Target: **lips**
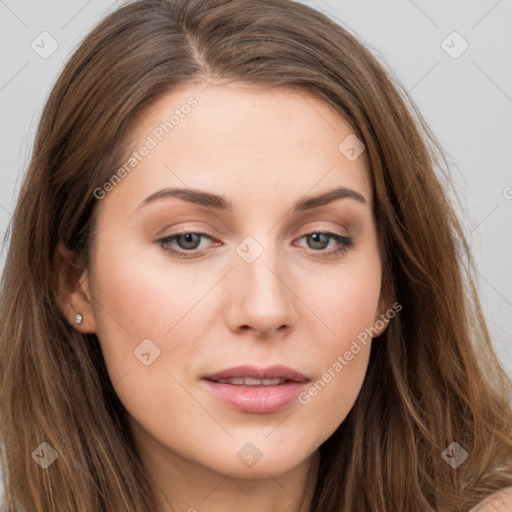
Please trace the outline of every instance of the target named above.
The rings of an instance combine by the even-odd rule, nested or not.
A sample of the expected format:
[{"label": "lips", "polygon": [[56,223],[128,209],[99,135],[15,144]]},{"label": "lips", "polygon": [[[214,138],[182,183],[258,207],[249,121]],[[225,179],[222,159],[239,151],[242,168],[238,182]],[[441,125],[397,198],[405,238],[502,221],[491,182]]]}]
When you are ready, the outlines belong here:
[{"label": "lips", "polygon": [[310,380],[301,373],[285,366],[277,365],[263,369],[250,366],[241,366],[232,368],[203,377],[203,381],[206,387],[215,397],[226,405],[239,411],[250,413],[271,413],[279,411],[290,405]]}]

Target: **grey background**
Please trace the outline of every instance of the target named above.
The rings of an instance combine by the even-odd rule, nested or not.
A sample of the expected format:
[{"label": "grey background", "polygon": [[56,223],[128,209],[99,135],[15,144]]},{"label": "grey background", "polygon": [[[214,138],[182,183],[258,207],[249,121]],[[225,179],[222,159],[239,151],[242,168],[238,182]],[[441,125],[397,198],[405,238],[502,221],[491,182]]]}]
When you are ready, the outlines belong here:
[{"label": "grey background", "polygon": [[[478,287],[494,345],[507,371],[512,377],[512,153],[512,0],[395,0],[391,1],[347,0],[304,1],[347,25],[365,42],[386,66],[394,72],[409,92],[450,157],[453,178],[461,203],[458,209],[469,238],[478,269]],[[93,25],[123,2],[92,0],[0,0],[0,101],[2,115],[0,121],[0,234],[5,232],[13,210],[21,178],[28,162],[35,131],[46,96],[68,56]],[[448,55],[440,44],[455,30],[469,43],[469,48],[456,59]],[[40,35],[45,30],[59,43],[56,52],[43,59],[30,45],[34,40],[42,46]],[[461,51],[463,41],[452,36],[442,45],[453,53]],[[5,247],[1,255],[0,268],[4,260]],[[46,51],[51,47],[48,38],[45,44]]]}]

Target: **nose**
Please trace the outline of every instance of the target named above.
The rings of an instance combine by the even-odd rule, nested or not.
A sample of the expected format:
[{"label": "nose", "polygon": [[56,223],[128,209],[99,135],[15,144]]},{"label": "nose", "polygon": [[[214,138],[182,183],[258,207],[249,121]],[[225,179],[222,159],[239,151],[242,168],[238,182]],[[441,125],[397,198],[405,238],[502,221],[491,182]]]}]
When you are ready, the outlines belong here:
[{"label": "nose", "polygon": [[224,310],[225,321],[233,332],[251,331],[259,339],[268,338],[278,335],[282,336],[293,329],[298,319],[297,309],[297,298],[293,290],[294,284],[282,258],[275,252],[266,247],[258,258],[250,264],[234,253],[234,268],[228,275],[226,284],[228,288],[226,295],[228,299]]}]

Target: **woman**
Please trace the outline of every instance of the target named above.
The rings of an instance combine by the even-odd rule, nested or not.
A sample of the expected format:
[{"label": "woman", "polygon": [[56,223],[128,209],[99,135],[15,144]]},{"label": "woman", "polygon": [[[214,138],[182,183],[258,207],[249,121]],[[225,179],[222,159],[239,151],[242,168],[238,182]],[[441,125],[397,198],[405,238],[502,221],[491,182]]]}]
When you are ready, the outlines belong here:
[{"label": "woman", "polygon": [[149,511],[447,511],[493,510],[512,496],[511,383],[495,357],[471,278],[471,260],[459,225],[436,171],[442,171],[442,154],[418,112],[407,103],[380,64],[349,33],[313,9],[287,0],[194,1],[140,0],[111,13],[81,44],[59,77],[44,110],[31,163],[17,205],[3,281],[1,319],[2,437],[5,489],[4,510]]}]

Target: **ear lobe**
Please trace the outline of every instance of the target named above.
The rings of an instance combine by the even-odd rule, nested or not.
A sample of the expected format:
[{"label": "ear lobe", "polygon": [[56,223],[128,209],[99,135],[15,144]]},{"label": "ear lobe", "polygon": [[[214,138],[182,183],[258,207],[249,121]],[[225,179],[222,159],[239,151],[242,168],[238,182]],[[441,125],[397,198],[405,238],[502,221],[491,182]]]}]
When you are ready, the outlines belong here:
[{"label": "ear lobe", "polygon": [[[96,325],[89,284],[89,280],[87,270],[83,270],[78,263],[78,257],[61,242],[59,242],[54,253],[53,260],[53,272],[54,294],[57,305],[72,326],[81,332],[86,333],[96,333]],[[78,312],[82,316],[83,320],[79,325],[74,320]]]}]

